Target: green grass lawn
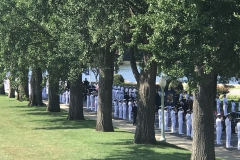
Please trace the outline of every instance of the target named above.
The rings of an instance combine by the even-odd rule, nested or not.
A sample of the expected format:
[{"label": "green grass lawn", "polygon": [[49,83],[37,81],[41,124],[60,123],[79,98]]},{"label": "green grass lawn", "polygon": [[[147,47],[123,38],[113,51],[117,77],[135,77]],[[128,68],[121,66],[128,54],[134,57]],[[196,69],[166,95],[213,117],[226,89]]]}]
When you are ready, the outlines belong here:
[{"label": "green grass lawn", "polygon": [[177,160],[185,160],[190,159],[190,151],[185,150],[166,143],[159,143],[156,145],[137,145],[132,143],[134,134],[117,129],[111,133],[95,132],[95,121],[91,120],[81,121],[67,121],[67,112],[63,111],[59,113],[54,113],[46,112],[46,107],[28,107],[26,102],[19,102],[14,99],[10,99],[5,96],[0,96],[0,146],[0,160],[47,160],[54,159],[61,160],[102,159],[144,159],[144,160],[148,159],[155,160],[153,159],[170,160],[172,159]]}]

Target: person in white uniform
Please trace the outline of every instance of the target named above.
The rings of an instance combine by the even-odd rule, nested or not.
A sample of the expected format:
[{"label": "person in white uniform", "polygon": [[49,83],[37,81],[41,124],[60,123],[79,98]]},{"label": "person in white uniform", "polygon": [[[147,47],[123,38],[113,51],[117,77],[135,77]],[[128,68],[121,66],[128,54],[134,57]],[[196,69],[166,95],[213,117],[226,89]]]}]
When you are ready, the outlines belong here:
[{"label": "person in white uniform", "polygon": [[130,97],[128,104],[128,120],[131,121],[132,121],[132,109],[133,103],[131,98]]},{"label": "person in white uniform", "polygon": [[118,114],[118,106],[117,99],[115,99],[113,103],[114,107],[114,117],[118,117],[117,112]]},{"label": "person in white uniform", "polygon": [[171,112],[171,123],[172,121],[171,128],[171,132],[174,133],[175,133],[176,119],[176,110],[174,106],[173,105]]},{"label": "person in white uniform", "polygon": [[221,145],[223,143],[220,142],[222,133],[222,119],[221,114],[219,114],[217,115],[216,124],[216,143],[217,145]]},{"label": "person in white uniform", "polygon": [[225,119],[226,133],[226,148],[230,148],[233,146],[230,145],[231,139],[231,131],[232,133],[231,126],[231,121],[232,119],[230,114],[231,113],[227,114],[227,118]]},{"label": "person in white uniform", "polygon": [[235,109],[236,105],[234,101],[235,100],[231,100],[231,112],[235,112]]},{"label": "person in white uniform", "polygon": [[168,130],[168,121],[169,117],[168,112],[168,107],[165,107],[164,110],[164,119],[165,127],[165,131]]},{"label": "person in white uniform", "polygon": [[117,117],[122,118],[123,118],[123,111],[122,100],[119,100],[118,109],[119,107],[119,116]]},{"label": "person in white uniform", "polygon": [[87,109],[91,108],[90,107],[90,96],[88,92],[87,94]]},{"label": "person in white uniform", "polygon": [[238,122],[236,128],[238,139],[238,146],[237,147],[239,151],[240,149],[240,118],[237,118]]},{"label": "person in white uniform", "polygon": [[180,107],[178,113],[178,118],[179,130],[179,134],[183,134],[182,131],[183,118],[183,114],[184,112],[182,107]]},{"label": "person in white uniform", "polygon": [[65,93],[67,94],[65,94],[66,98],[66,103],[64,104],[69,104],[69,91],[67,89]]},{"label": "person in white uniform", "polygon": [[94,106],[95,100],[94,95],[92,91],[90,97],[91,106],[91,110],[95,109],[94,108]]},{"label": "person in white uniform", "polygon": [[127,111],[127,102],[125,98],[123,101],[122,108],[123,106],[123,119],[125,120],[126,119]]},{"label": "person in white uniform", "polygon": [[193,127],[193,117],[194,119],[193,109],[191,112],[191,138],[193,138],[193,130],[194,132]]},{"label": "person in white uniform", "polygon": [[223,98],[223,107],[224,115],[225,117],[228,113],[227,114],[228,101],[226,97],[226,95],[224,95]]},{"label": "person in white uniform", "polygon": [[216,106],[217,114],[220,114],[220,107],[221,101],[218,96],[216,99]]},{"label": "person in white uniform", "polygon": [[161,106],[159,106],[158,114],[159,122],[159,129],[161,129],[162,123],[162,116],[161,112],[162,114],[161,110]]},{"label": "person in white uniform", "polygon": [[238,101],[238,111],[240,111],[240,98]]},{"label": "person in white uniform", "polygon": [[185,98],[187,102],[189,99],[189,95],[186,91],[185,94]]},{"label": "person in white uniform", "polygon": [[66,92],[63,92],[62,97],[62,103],[65,103],[66,101]]},{"label": "person in white uniform", "polygon": [[185,116],[186,120],[187,134],[187,136],[191,136],[191,112],[189,108],[187,111],[186,118]]},{"label": "person in white uniform", "polygon": [[98,110],[98,94],[96,92],[94,99],[95,108],[95,112],[99,111]]},{"label": "person in white uniform", "polygon": [[120,100],[124,101],[122,100],[124,100],[124,96],[123,92],[120,92],[119,99]]},{"label": "person in white uniform", "polygon": [[179,100],[180,102],[183,98],[182,90],[181,92],[180,90],[179,96]]}]

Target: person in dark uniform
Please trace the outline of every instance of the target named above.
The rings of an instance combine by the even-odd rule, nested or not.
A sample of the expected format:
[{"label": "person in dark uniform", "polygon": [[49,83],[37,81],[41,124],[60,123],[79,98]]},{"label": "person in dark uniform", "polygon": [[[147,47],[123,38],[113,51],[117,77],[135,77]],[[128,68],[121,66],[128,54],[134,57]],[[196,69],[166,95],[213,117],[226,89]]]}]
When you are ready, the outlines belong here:
[{"label": "person in dark uniform", "polygon": [[133,104],[132,102],[132,106],[133,118],[133,125],[136,125],[137,111],[136,99]]}]

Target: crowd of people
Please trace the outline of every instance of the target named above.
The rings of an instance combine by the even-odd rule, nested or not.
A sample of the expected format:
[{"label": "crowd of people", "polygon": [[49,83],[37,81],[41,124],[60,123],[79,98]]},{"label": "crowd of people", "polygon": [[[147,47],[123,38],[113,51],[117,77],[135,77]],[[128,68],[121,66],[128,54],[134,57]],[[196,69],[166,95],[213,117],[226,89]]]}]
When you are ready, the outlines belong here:
[{"label": "crowd of people", "polygon": [[[169,130],[173,133],[183,134],[183,125],[185,121],[186,127],[186,136],[193,137],[193,131],[192,122],[194,117],[193,112],[193,95],[186,92],[180,92],[178,96],[175,97],[177,102],[175,106],[164,106],[164,116],[162,118],[161,101],[161,93],[157,88],[156,93],[156,99],[155,103],[156,113],[158,115],[158,119],[155,120],[158,121],[158,127],[155,123],[156,128],[162,129],[162,121],[164,117],[164,128],[165,131]],[[133,86],[126,87],[114,85],[112,89],[112,99],[113,113],[113,117],[120,119],[127,120],[133,123],[133,125],[136,125],[137,119],[137,89]],[[222,101],[220,99],[217,95],[216,102],[216,110],[217,114],[216,125],[216,144],[221,146],[221,139],[223,127],[222,124],[225,123],[226,129],[226,147],[231,149],[231,133],[232,135],[231,122],[232,118],[230,113],[228,113],[228,100],[224,94]],[[93,111],[98,112],[98,93],[96,89],[92,90],[87,89],[86,98],[86,108]],[[60,96],[60,102],[65,104],[69,104],[70,98],[70,90],[66,89]],[[236,129],[238,132],[238,150],[240,150],[240,117]],[[231,112],[236,112],[236,103],[231,99]],[[44,99],[47,95],[47,90],[48,89],[44,88],[42,94]],[[238,102],[238,109],[240,112],[240,99]],[[87,86],[90,84],[85,81],[83,86]],[[223,114],[222,114],[220,108],[222,102],[222,106]],[[176,124],[178,124],[178,132],[176,129]],[[226,117],[224,122],[223,115]]]},{"label": "crowd of people", "polygon": [[[221,106],[223,106],[222,111],[223,109],[223,114],[225,117],[228,113],[228,100],[226,96],[227,95],[223,95],[223,97],[222,101],[223,105]],[[216,106],[217,114],[220,114],[221,113],[220,110],[221,103],[220,96],[217,96],[216,99]],[[236,112],[236,104],[234,101],[235,100],[231,100],[231,112]],[[237,111],[240,111],[240,98],[238,101],[238,109]]]}]

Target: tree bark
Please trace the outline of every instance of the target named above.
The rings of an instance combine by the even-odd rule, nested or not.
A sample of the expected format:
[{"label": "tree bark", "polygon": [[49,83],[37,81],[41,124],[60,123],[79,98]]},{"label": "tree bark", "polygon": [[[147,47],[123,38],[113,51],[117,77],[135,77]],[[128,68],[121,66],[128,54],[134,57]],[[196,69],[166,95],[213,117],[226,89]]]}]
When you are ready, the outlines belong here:
[{"label": "tree bark", "polygon": [[98,109],[97,116],[96,131],[111,132],[113,132],[114,131],[112,121],[112,89],[113,81],[114,61],[114,53],[112,52],[110,52],[110,45],[107,45],[106,49],[105,47],[105,52],[100,56],[102,56],[101,59],[102,64],[99,69],[100,69],[99,80],[98,99]]},{"label": "tree bark", "polygon": [[32,106],[37,106],[36,93],[35,95],[36,85],[36,81],[35,77],[36,75],[33,69],[32,72],[32,73],[30,81],[30,87],[31,85],[30,89],[29,104],[27,105]]},{"label": "tree bark", "polygon": [[24,71],[23,71],[22,75],[19,77],[20,81],[20,85],[18,87],[17,96],[17,100],[22,101],[29,100],[29,96],[28,83],[28,69]]},{"label": "tree bark", "polygon": [[9,89],[8,98],[15,98],[15,90],[16,89],[12,88],[11,80],[9,80]]},{"label": "tree bark", "polygon": [[0,93],[1,95],[5,95],[5,91],[4,82],[1,86],[0,84]]},{"label": "tree bark", "polygon": [[68,116],[67,120],[86,120],[84,119],[83,108],[83,93],[82,78],[82,74],[79,74],[78,78],[73,82],[71,82],[70,99],[69,109]]},{"label": "tree bark", "polygon": [[42,106],[44,105],[42,101],[42,89],[41,85],[42,81],[42,73],[41,68],[35,68],[32,70],[32,74],[30,82],[31,89],[31,93],[29,99],[29,106]]},{"label": "tree bark", "polygon": [[35,72],[36,72],[35,80],[36,88],[35,86],[36,101],[38,106],[42,106],[44,105],[42,101],[42,85],[41,87],[42,79],[42,72],[41,68],[38,67]]},{"label": "tree bark", "polygon": [[193,119],[193,128],[194,132],[193,139],[192,151],[191,160],[215,160],[214,139],[214,129],[213,114],[213,110],[212,101],[214,97],[214,87],[216,87],[214,81],[214,74],[212,73],[208,75],[204,74],[203,71],[199,71],[199,75],[204,81],[198,83],[197,85],[197,89],[194,93],[193,114],[194,114]]},{"label": "tree bark", "polygon": [[53,75],[52,76],[50,71],[49,74],[49,91],[48,100],[47,111],[54,112],[60,112],[60,108],[59,95],[59,78],[58,78]]},{"label": "tree bark", "polygon": [[[156,79],[156,75],[157,67],[156,62],[150,62],[149,67],[150,68],[145,69],[140,72],[140,74],[135,73],[136,76],[137,74],[139,79],[137,81],[139,90],[138,93],[138,98],[137,105],[138,103],[137,121],[137,125],[135,133],[134,142],[134,143],[141,144],[156,144],[155,131],[154,127],[155,115],[155,91],[156,87],[155,83]],[[144,55],[144,63],[147,64],[151,56],[151,53],[147,53],[149,54]]]}]

